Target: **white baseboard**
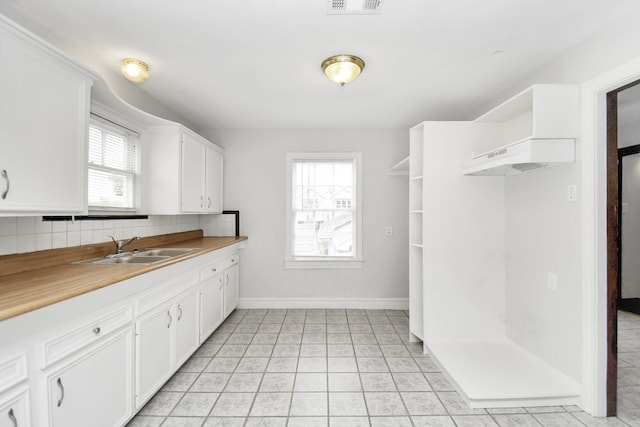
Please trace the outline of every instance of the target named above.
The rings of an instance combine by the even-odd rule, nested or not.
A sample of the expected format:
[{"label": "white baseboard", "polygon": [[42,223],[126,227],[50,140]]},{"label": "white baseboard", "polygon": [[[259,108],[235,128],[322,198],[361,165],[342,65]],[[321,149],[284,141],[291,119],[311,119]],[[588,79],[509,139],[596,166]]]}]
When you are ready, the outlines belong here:
[{"label": "white baseboard", "polygon": [[324,308],[328,309],[337,308],[376,309],[409,310],[409,302],[408,298],[335,298],[328,299],[320,298],[240,298],[238,308],[243,309],[286,308]]}]

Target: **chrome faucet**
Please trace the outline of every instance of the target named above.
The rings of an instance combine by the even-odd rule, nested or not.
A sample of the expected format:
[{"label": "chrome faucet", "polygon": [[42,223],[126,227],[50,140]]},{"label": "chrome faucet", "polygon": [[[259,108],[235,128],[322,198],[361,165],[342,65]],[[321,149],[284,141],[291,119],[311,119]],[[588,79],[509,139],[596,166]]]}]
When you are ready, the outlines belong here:
[{"label": "chrome faucet", "polygon": [[107,236],[111,238],[113,242],[116,246],[116,254],[120,254],[123,253],[124,248],[126,247],[136,240],[137,240],[141,237],[137,236],[132,237],[129,241],[125,242],[124,240],[120,241],[118,241],[112,236]]}]

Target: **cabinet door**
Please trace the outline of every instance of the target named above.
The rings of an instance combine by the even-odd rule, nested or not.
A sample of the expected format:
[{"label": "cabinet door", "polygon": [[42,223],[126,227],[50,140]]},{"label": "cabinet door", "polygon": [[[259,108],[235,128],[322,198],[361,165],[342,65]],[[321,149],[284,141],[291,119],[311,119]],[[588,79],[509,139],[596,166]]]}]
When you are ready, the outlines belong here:
[{"label": "cabinet door", "polygon": [[25,390],[12,396],[9,398],[0,400],[0,427],[26,427],[31,426],[29,412],[29,395],[28,390]]},{"label": "cabinet door", "polygon": [[224,315],[225,319],[238,305],[239,288],[239,266],[240,265],[236,264],[225,270],[225,281],[224,302],[225,300],[224,309]]},{"label": "cabinet door", "polygon": [[224,288],[224,275],[222,272],[202,282],[201,287],[201,314],[200,337],[200,343],[204,342],[223,321],[224,299],[223,300]]},{"label": "cabinet door", "polygon": [[172,373],[172,332],[175,319],[172,310],[172,304],[168,303],[150,314],[143,317],[136,322],[136,408],[140,407],[169,377]]},{"label": "cabinet door", "polygon": [[190,134],[183,133],[182,146],[181,173],[181,208],[183,212],[203,212],[205,205],[205,149],[204,145]]},{"label": "cabinet door", "polygon": [[175,304],[176,321],[175,326],[175,361],[176,359],[175,369],[182,365],[197,348],[199,344],[199,288],[195,287],[179,298]]},{"label": "cabinet door", "polygon": [[222,201],[223,195],[223,154],[214,148],[206,147],[206,197],[206,207],[205,211],[208,213],[221,213],[223,209],[223,205]]},{"label": "cabinet door", "polygon": [[0,196],[0,215],[13,213],[23,215],[29,212],[60,213],[73,213],[86,212],[86,140],[89,109],[90,82],[83,76],[72,70],[68,65],[25,43],[8,36],[0,25],[0,173]]},{"label": "cabinet door", "polygon": [[82,357],[72,362],[56,373],[48,377],[49,407],[52,427],[84,427],[88,426],[103,427],[122,426],[132,413],[131,402],[131,378],[132,374],[131,359],[131,329],[129,328],[108,339],[103,344]]}]

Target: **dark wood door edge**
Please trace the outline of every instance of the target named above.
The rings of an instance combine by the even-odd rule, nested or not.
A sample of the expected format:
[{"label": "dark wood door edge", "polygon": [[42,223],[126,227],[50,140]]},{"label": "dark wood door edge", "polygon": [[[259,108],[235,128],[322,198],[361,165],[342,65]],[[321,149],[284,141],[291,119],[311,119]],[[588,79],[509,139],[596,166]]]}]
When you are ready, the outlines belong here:
[{"label": "dark wood door edge", "polygon": [[617,107],[617,92],[609,92],[607,96],[607,233],[607,416],[616,416],[617,402],[617,306],[619,279],[619,234],[618,225],[619,189],[617,136],[618,132]]}]

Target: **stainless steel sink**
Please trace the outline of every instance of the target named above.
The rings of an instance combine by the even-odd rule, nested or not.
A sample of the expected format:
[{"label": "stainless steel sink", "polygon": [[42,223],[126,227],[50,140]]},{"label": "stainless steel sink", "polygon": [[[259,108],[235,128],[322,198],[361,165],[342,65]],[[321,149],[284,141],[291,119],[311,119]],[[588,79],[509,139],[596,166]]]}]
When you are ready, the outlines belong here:
[{"label": "stainless steel sink", "polygon": [[96,264],[100,265],[117,264],[153,264],[179,257],[198,250],[198,248],[154,248],[114,255],[109,255],[105,257],[91,259],[75,262],[72,264]]},{"label": "stainless steel sink", "polygon": [[163,256],[143,256],[129,255],[131,256],[126,256],[114,258],[102,258],[91,260],[87,260],[90,262],[80,262],[82,263],[105,264],[150,264],[166,260],[173,257]]},{"label": "stainless steel sink", "polygon": [[155,248],[153,249],[146,249],[138,251],[133,253],[133,256],[137,257],[144,256],[149,256],[172,257],[179,256],[187,254],[199,249],[195,248]]}]

